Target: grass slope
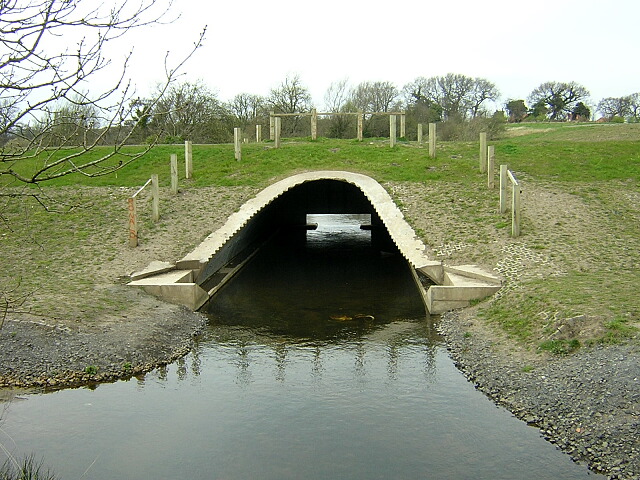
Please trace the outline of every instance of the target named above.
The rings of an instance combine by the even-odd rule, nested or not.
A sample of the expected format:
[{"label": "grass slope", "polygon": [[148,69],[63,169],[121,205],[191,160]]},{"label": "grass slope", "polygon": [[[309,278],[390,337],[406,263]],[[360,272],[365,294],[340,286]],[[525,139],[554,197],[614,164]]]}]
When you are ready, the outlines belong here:
[{"label": "grass slope", "polygon": [[[636,339],[640,306],[636,290],[640,280],[640,124],[541,124],[509,125],[504,138],[494,141],[497,164],[506,163],[523,180],[526,194],[522,238],[509,238],[510,217],[496,212],[496,191],[486,190],[486,176],[478,170],[478,142],[439,142],[436,159],[429,159],[427,145],[401,141],[392,149],[384,139],[355,140],[309,139],[286,140],[278,150],[270,142],[243,144],[242,161],[234,160],[233,145],[193,145],[194,179],[184,180],[183,145],[156,146],[148,155],[117,173],[94,179],[75,174],[47,183],[45,193],[57,198],[66,197],[68,206],[86,204],[96,208],[73,208],[65,213],[46,213],[35,205],[8,201],[0,211],[10,222],[1,239],[6,262],[0,284],[6,292],[20,278],[25,289],[50,288],[72,267],[82,268],[89,260],[96,264],[113,260],[122,244],[100,246],[103,239],[94,237],[97,230],[116,236],[125,207],[112,205],[115,197],[119,202],[156,172],[164,189],[169,185],[169,157],[175,153],[180,158],[180,189],[193,193],[214,187],[261,188],[277,179],[305,170],[334,169],[365,173],[388,187],[419,235],[434,253],[440,245],[456,242],[474,247],[448,260],[458,263],[479,263],[491,268],[503,262],[507,245],[529,253],[528,275],[521,275],[501,297],[477,305],[478,315],[521,343],[563,353],[589,341],[614,342]],[[80,319],[114,307],[108,288],[89,305],[74,312]],[[64,280],[71,295],[85,295],[93,277],[78,275]],[[181,216],[174,206],[174,211],[155,226],[146,220],[142,228],[153,234]],[[31,306],[42,313],[53,307],[37,296]],[[19,166],[25,173],[47,160],[41,159]],[[575,330],[576,319],[588,319],[572,334],[554,335]],[[0,185],[3,192],[12,192],[15,184]],[[105,187],[98,193],[80,187]],[[544,211],[545,201],[558,211]]]}]

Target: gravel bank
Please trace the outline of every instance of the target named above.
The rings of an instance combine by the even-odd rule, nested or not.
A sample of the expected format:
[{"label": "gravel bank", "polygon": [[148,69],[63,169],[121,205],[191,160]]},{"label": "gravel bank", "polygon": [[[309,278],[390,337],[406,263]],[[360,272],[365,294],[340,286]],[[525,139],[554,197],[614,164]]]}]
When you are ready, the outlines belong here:
[{"label": "gravel bank", "polygon": [[544,437],[571,455],[575,460],[587,462],[591,469],[615,479],[631,480],[640,478],[640,374],[637,358],[638,346],[613,346],[584,349],[572,356],[538,358],[534,368],[526,355],[518,352],[512,356],[492,339],[475,329],[470,333],[473,322],[472,316],[461,312],[451,312],[442,316],[439,328],[446,340],[450,354],[458,367],[479,390],[526,422],[539,428]]},{"label": "gravel bank", "polygon": [[162,365],[168,364],[189,352],[193,345],[193,340],[205,325],[206,319],[201,315],[180,307],[165,304],[160,305],[148,312],[140,312],[125,322],[116,323],[97,329],[73,329],[58,325],[52,325],[41,322],[17,321],[7,321],[0,331],[0,387],[33,387],[56,388],[71,387],[99,382],[107,382],[142,374]]}]

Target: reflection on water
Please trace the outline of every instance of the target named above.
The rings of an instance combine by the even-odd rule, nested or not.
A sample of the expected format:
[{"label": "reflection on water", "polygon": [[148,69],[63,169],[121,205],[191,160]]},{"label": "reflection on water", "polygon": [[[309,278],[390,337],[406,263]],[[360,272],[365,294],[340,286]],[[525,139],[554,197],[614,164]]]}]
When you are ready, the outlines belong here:
[{"label": "reflection on water", "polygon": [[308,234],[306,243],[284,242],[285,253],[274,243],[222,291],[208,310],[212,324],[193,352],[173,364],[138,379],[98,387],[27,396],[27,401],[13,402],[4,417],[0,441],[15,454],[35,452],[63,478],[258,479],[340,478],[353,479],[425,478],[470,479],[583,479],[589,473],[539,437],[538,433],[493,404],[466,382],[448,357],[417,295],[408,268],[398,255],[382,254],[370,246],[370,233],[343,218],[351,243],[327,241],[342,235],[333,231],[323,236],[322,228]]}]

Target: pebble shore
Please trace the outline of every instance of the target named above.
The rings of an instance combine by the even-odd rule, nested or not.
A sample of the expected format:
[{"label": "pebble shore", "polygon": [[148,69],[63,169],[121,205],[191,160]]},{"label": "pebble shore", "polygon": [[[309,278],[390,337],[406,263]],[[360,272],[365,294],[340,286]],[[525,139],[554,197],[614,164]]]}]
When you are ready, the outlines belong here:
[{"label": "pebble shore", "polygon": [[631,345],[619,345],[584,348],[573,355],[547,358],[534,367],[524,363],[518,355],[510,356],[493,348],[492,341],[475,334],[469,335],[466,321],[457,311],[442,315],[438,330],[444,337],[451,356],[458,367],[473,384],[496,403],[506,408],[519,418],[540,430],[542,436],[566,452],[576,461],[585,462],[591,470],[606,475],[613,480],[636,480],[640,478],[640,369],[638,361],[639,347]]}]

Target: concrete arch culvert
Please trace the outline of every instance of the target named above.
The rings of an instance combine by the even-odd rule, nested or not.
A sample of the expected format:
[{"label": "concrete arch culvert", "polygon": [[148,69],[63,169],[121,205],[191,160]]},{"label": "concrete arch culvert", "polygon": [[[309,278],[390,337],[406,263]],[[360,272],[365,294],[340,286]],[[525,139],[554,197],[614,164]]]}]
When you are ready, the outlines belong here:
[{"label": "concrete arch culvert", "polygon": [[[210,235],[190,253],[176,263],[154,262],[144,270],[133,274],[129,285],[141,287],[146,291],[168,302],[184,305],[196,311],[257,252],[259,240],[265,236],[274,225],[307,223],[304,219],[308,213],[371,213],[372,222],[384,227],[398,250],[411,266],[427,310],[433,314],[467,306],[471,300],[483,298],[498,291],[501,283],[498,278],[474,265],[450,266],[427,258],[424,246],[386,190],[375,180],[365,175],[342,171],[314,171],[288,177],[267,187],[242,206],[239,211],[231,215],[223,226]],[[436,284],[425,289],[418,278],[419,273],[428,277]]]}]

